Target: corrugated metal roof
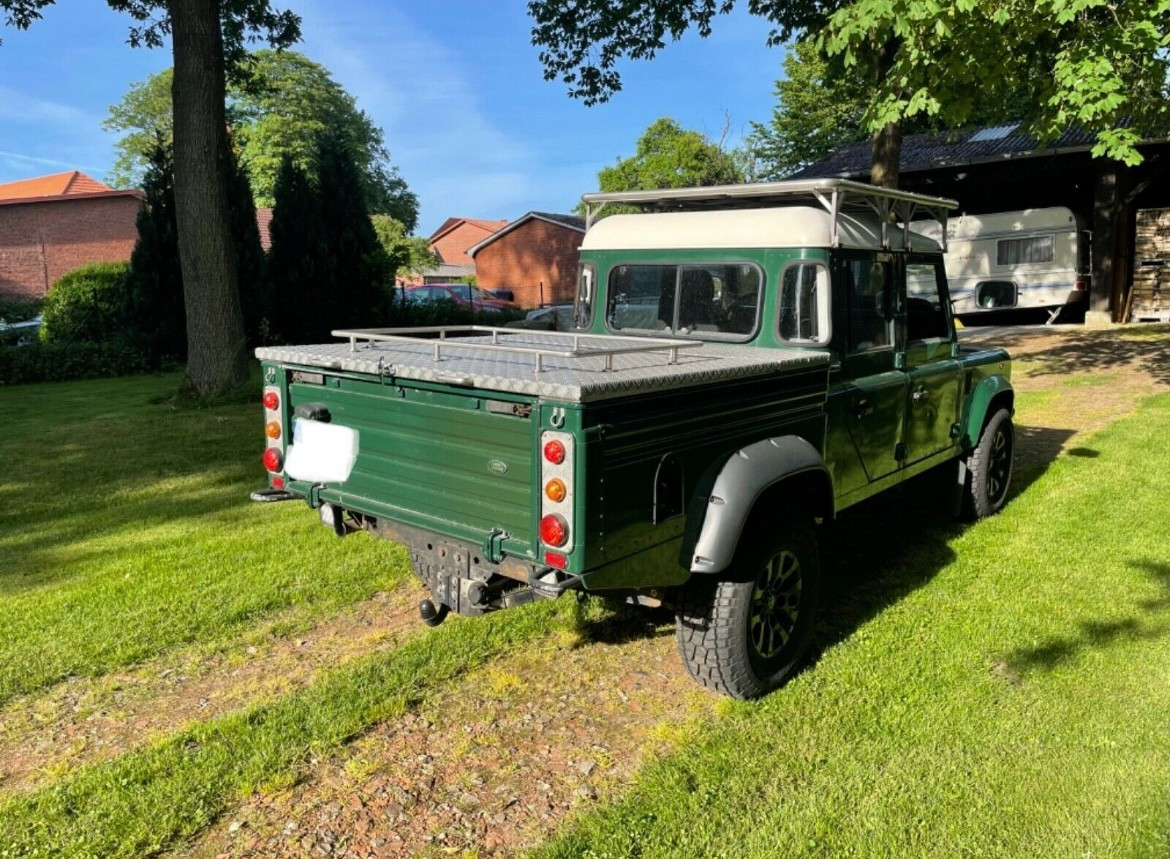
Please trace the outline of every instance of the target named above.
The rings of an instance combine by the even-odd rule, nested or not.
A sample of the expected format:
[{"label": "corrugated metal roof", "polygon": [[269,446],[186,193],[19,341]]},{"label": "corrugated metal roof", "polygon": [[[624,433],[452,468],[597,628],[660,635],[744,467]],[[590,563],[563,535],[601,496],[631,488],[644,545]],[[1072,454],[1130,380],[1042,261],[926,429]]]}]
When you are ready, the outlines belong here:
[{"label": "corrugated metal roof", "polygon": [[[1087,149],[1095,143],[1095,135],[1079,127],[1071,128],[1054,140],[1039,145],[1035,138],[1023,131],[1018,124],[990,128],[911,135],[903,137],[900,170],[904,173],[989,161],[1031,157],[1054,152]],[[823,177],[855,178],[868,176],[872,165],[872,148],[869,141],[838,148],[825,159],[794,174],[793,179],[807,179]]]}]

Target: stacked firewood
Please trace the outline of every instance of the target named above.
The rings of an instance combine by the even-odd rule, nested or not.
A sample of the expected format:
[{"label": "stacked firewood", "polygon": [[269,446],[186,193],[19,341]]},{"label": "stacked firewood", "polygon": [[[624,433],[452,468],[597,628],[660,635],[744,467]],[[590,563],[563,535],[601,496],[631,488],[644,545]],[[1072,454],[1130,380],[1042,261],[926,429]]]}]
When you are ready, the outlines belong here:
[{"label": "stacked firewood", "polygon": [[1131,320],[1154,319],[1170,319],[1170,209],[1146,209],[1138,211],[1135,242],[1135,256],[1132,294],[1130,298],[1132,309],[1130,316]]}]

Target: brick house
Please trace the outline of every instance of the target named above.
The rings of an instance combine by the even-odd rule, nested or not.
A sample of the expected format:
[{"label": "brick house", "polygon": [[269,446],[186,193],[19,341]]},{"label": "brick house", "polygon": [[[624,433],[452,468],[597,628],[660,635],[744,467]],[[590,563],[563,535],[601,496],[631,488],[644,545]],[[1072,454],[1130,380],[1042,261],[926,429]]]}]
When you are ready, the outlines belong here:
[{"label": "brick house", "polygon": [[574,301],[580,245],[585,231],[585,219],[576,216],[535,212],[530,212],[481,241],[467,252],[475,261],[476,284],[485,289],[505,288],[513,291],[516,302],[526,308]]},{"label": "brick house", "polygon": [[453,217],[447,219],[429,239],[430,248],[438,254],[441,263],[452,265],[462,265],[474,268],[474,262],[468,254],[469,249],[508,224],[507,220],[483,220],[467,218]]},{"label": "brick house", "polygon": [[63,275],[86,263],[128,261],[137,237],[136,220],[144,196],[136,190],[114,190],[79,171],[69,171],[0,185],[0,296],[11,298],[41,298],[52,284]]}]

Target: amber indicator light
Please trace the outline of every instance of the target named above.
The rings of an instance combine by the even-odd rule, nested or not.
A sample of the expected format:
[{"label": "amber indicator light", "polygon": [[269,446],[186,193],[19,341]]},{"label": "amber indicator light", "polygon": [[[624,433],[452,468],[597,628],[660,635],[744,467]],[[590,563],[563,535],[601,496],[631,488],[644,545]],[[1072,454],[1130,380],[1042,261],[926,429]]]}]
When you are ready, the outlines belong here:
[{"label": "amber indicator light", "polygon": [[567,494],[567,490],[563,481],[555,477],[547,483],[545,487],[545,494],[551,501],[559,503],[563,501]]}]

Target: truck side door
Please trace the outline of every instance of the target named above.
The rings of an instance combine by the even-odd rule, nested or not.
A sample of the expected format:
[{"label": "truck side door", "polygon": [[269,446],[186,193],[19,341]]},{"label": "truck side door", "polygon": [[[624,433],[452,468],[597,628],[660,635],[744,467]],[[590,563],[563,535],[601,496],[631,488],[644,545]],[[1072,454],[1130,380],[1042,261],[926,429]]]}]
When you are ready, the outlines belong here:
[{"label": "truck side door", "polygon": [[[841,346],[842,363],[838,375],[837,396],[844,400],[837,405],[844,411],[844,423],[864,472],[864,479],[871,483],[897,470],[900,465],[898,455],[903,433],[907,387],[907,374],[896,368],[894,316],[894,262],[891,253],[843,252],[834,259],[833,278],[835,294],[844,298],[845,307],[843,339],[834,338]],[[858,485],[837,486],[840,494],[858,489]]]},{"label": "truck side door", "polygon": [[909,465],[952,447],[957,441],[957,430],[960,413],[962,380],[960,363],[953,355],[953,345],[956,340],[943,263],[938,257],[910,254],[905,267],[905,321],[900,334],[904,344],[903,364],[908,378],[908,397],[906,402],[905,465]]}]

